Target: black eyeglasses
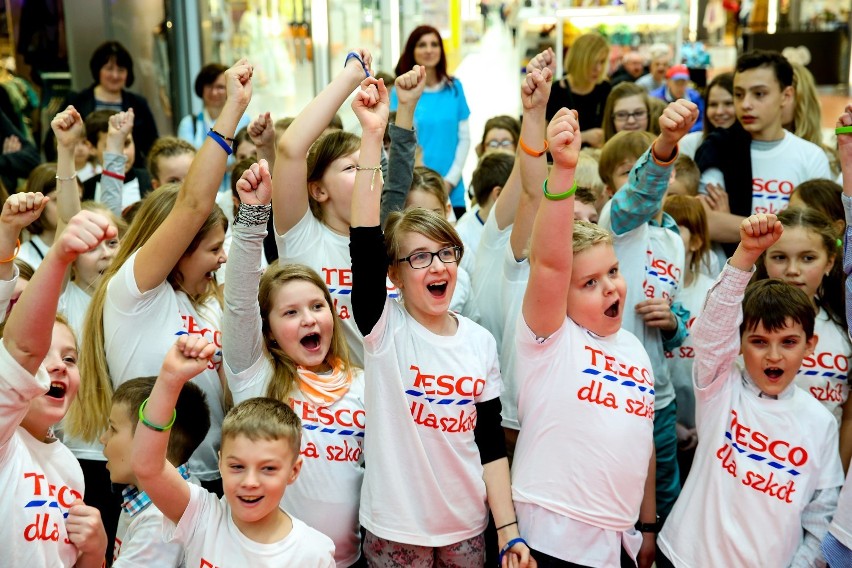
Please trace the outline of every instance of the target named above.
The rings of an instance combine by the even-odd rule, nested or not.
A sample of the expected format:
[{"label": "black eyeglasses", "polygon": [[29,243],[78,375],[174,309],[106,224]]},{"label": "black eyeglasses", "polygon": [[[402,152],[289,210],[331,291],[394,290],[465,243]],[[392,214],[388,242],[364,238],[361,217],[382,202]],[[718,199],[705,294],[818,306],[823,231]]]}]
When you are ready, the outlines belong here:
[{"label": "black eyeglasses", "polygon": [[617,121],[621,122],[625,122],[632,118],[635,120],[639,120],[644,119],[647,115],[647,111],[643,109],[632,112],[620,111],[613,113],[613,118]]},{"label": "black eyeglasses", "polygon": [[433,259],[437,256],[440,261],[444,263],[456,263],[460,260],[461,254],[461,248],[457,246],[442,248],[438,252],[422,251],[413,253],[407,257],[398,259],[398,262],[406,261],[414,269],[423,269],[431,266]]}]

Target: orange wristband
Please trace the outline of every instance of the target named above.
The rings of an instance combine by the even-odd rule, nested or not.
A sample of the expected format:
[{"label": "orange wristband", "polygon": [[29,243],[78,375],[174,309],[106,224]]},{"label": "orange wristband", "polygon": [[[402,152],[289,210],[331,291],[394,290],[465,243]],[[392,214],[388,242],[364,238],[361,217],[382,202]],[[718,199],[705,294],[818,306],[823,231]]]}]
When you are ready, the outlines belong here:
[{"label": "orange wristband", "polygon": [[21,244],[19,238],[16,243],[16,247],[13,253],[13,255],[9,258],[4,260],[0,260],[0,264],[8,263],[13,261],[14,260],[15,260],[19,253]]},{"label": "orange wristband", "polygon": [[547,140],[544,141],[544,148],[540,151],[533,150],[524,143],[523,139],[519,137],[519,144],[522,150],[527,154],[533,157],[539,157],[545,154],[549,147]]}]

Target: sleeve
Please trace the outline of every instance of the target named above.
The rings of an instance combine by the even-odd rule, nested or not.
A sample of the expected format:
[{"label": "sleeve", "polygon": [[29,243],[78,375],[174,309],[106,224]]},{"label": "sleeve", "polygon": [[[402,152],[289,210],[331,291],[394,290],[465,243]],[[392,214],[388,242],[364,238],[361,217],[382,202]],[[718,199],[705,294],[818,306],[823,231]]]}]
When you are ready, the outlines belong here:
[{"label": "sleeve", "polygon": [[815,491],[810,501],[804,508],[801,515],[804,537],[794,556],[789,568],[808,568],[816,566],[826,566],[820,547],[821,542],[827,533],[831,518],[835,511],[840,487]]},{"label": "sleeve", "polygon": [[6,349],[4,342],[0,339],[0,467],[5,461],[5,452],[10,439],[29,409],[29,401],[47,392],[50,385],[50,378],[43,365],[39,367],[35,377],[27,372]]},{"label": "sleeve", "polygon": [[477,421],[474,431],[475,442],[478,448],[482,466],[507,456],[507,452],[501,414],[502,407],[499,397],[475,404],[477,412]]},{"label": "sleeve", "polygon": [[218,502],[215,494],[210,493],[201,486],[189,483],[190,495],[190,500],[179,522],[175,524],[165,516],[163,517],[161,539],[167,543],[177,542],[185,546],[193,539],[203,523],[212,523],[220,516],[216,510]]},{"label": "sleeve", "polygon": [[[126,536],[121,545],[119,556],[112,564],[112,568],[146,568],[155,566],[164,567],[176,567],[182,565],[184,550],[180,543],[175,542],[165,543],[162,538],[162,523],[163,515],[158,511],[154,514],[148,514],[141,518],[133,529],[132,535]],[[153,503],[148,507],[154,507]]]},{"label": "sleeve", "polygon": [[139,289],[135,279],[134,266],[136,253],[130,256],[107,284],[106,300],[119,312],[125,315],[135,315],[145,312],[147,308],[155,302],[162,292],[171,286],[166,280],[158,286],[143,293]]},{"label": "sleeve", "polygon": [[[852,469],[850,469],[844,486],[841,490],[828,535],[823,543],[823,553],[831,566],[852,566]],[[837,561],[846,557],[847,562]]]},{"label": "sleeve", "polygon": [[691,315],[689,311],[679,302],[675,302],[671,305],[671,309],[675,316],[677,323],[677,328],[670,337],[666,331],[661,333],[664,350],[669,352],[681,346],[688,335],[687,324]]},{"label": "sleeve", "polygon": [[719,168],[711,168],[702,172],[699,183],[699,194],[706,195],[708,194],[706,187],[708,183],[718,185],[725,189],[724,173]]},{"label": "sleeve", "polygon": [[[852,197],[842,194],[842,201],[844,208],[846,220],[846,227],[844,235],[844,241],[843,268],[845,275],[845,291],[846,311],[847,329],[852,329]],[[850,333],[850,338],[852,338],[852,333]]]},{"label": "sleeve", "polygon": [[254,365],[263,355],[262,319],[258,302],[258,289],[262,273],[261,264],[263,241],[266,235],[266,222],[260,225],[244,226],[237,224],[232,225],[232,242],[225,273],[227,285],[224,292],[223,339],[223,357],[231,373],[238,374]]},{"label": "sleeve", "polygon": [[852,550],[837,539],[832,532],[828,532],[825,537],[822,543],[821,550],[825,560],[829,566],[852,566]]},{"label": "sleeve", "polygon": [[383,235],[380,227],[356,227],[350,229],[350,252],[352,263],[352,312],[360,332],[365,336],[369,335],[382,315],[387,297],[387,289],[386,282],[388,267]]},{"label": "sleeve", "polygon": [[741,305],[747,285],[754,271],[745,272],[726,264],[719,278],[709,291],[701,313],[692,324],[692,335],[695,354],[693,373],[693,380],[697,395],[715,383],[722,383],[716,380],[728,374],[739,352],[740,346],[739,327],[742,321],[742,310]]},{"label": "sleeve", "polygon": [[384,227],[387,218],[392,211],[402,211],[412,182],[417,142],[416,137],[416,131],[398,127],[394,124],[389,124],[389,131],[391,140],[388,163],[388,174],[381,198],[381,226]]},{"label": "sleeve", "polygon": [[669,162],[659,162],[653,155],[653,145],[639,159],[630,171],[627,183],[624,187],[617,190],[612,199],[610,219],[611,230],[617,235],[624,234],[651,220],[660,210],[662,199],[667,189],[670,175],[677,153]]},{"label": "sleeve", "polygon": [[[100,175],[101,201],[106,207],[116,215],[120,217],[122,212],[122,205],[123,181],[108,175]],[[104,154],[104,171],[119,173],[124,174],[127,159],[125,155],[106,152]]]},{"label": "sleeve", "polygon": [[5,321],[6,314],[10,304],[19,275],[19,270],[15,265],[13,276],[8,280],[0,280],[0,324]]},{"label": "sleeve", "polygon": [[454,186],[458,184],[461,179],[462,172],[470,147],[470,129],[468,119],[458,122],[458,141],[453,162],[444,179]]}]

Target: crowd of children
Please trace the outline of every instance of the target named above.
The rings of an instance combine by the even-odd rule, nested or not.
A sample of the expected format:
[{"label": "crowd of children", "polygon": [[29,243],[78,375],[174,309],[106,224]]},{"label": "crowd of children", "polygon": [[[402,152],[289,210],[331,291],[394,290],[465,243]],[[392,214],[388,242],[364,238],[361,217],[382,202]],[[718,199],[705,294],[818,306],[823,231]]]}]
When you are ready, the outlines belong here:
[{"label": "crowd of children", "polygon": [[[427,29],[391,86],[375,76],[368,50],[352,51],[339,75],[294,118],[275,122],[268,111],[246,125],[254,72],[246,59],[212,77],[227,94],[194,143],[162,136],[147,151],[148,170],[134,168],[134,110],[98,110],[84,118],[70,105],[50,122],[57,160],[34,168],[23,190],[8,197],[0,214],[0,479],[7,487],[1,531],[9,566],[318,567],[559,567],[852,566],[852,481],[843,484],[852,456],[849,371],[852,304],[852,104],[837,121],[837,151],[796,135],[814,118],[795,112],[794,68],[778,53],[758,51],[741,55],[735,71],[711,81],[706,106],[678,96],[655,113],[642,87],[626,81],[611,91],[598,127],[581,129],[582,111],[554,106],[555,54],[548,49],[532,59],[521,86],[522,120],[500,115],[487,122],[469,192],[477,207],[457,220],[459,181],[418,163],[420,98],[459,88]],[[352,92],[361,136],[343,131],[334,117]],[[445,109],[430,102],[430,121],[445,110],[466,127],[467,105]]]}]

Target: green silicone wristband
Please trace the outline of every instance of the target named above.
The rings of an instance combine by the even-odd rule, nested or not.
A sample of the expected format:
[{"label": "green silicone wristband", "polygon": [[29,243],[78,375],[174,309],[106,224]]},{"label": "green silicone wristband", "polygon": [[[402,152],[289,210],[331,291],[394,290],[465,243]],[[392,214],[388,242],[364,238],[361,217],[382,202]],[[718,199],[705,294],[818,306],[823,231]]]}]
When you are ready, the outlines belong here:
[{"label": "green silicone wristband", "polygon": [[558,201],[566,199],[574,195],[579,187],[575,181],[570,189],[562,193],[552,194],[548,192],[547,183],[547,179],[544,180],[542,188],[545,198],[552,201]]},{"label": "green silicone wristband", "polygon": [[840,127],[835,128],[835,134],[839,135],[840,134],[852,134],[852,126],[844,126]]},{"label": "green silicone wristband", "polygon": [[144,414],[144,410],[147,404],[149,399],[146,398],[143,402],[139,409],[138,417],[140,422],[147,427],[155,431],[160,432],[164,432],[170,430],[174,424],[176,419],[176,411],[177,410],[173,409],[173,415],[171,420],[166,426],[162,426],[156,425],[150,422],[145,418]]}]

